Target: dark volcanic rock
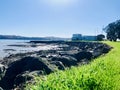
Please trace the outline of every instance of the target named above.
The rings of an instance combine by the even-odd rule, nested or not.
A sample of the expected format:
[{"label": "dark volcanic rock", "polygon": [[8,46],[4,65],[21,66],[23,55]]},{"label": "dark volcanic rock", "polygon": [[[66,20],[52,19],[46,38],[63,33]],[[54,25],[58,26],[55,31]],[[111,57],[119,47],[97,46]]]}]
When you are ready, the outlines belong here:
[{"label": "dark volcanic rock", "polygon": [[83,59],[88,59],[89,60],[93,58],[93,56],[91,52],[82,51],[74,55],[78,62],[82,60]]},{"label": "dark volcanic rock", "polygon": [[30,82],[34,83],[34,78],[35,76],[44,75],[45,73],[45,72],[41,70],[36,70],[38,71],[27,72],[29,71],[23,72],[25,73],[19,74],[17,75],[14,81],[14,86],[18,87],[16,86],[18,86],[22,88],[26,82]]},{"label": "dark volcanic rock", "polygon": [[26,73],[25,71],[25,73],[17,75],[14,81],[14,85],[16,86],[20,86],[20,84],[22,84],[26,82],[27,81],[29,81],[33,79],[35,77],[29,73]]},{"label": "dark volcanic rock", "polygon": [[0,90],[4,90],[1,88],[0,86]]},{"label": "dark volcanic rock", "polygon": [[[12,71],[10,70],[14,71],[14,68],[18,73],[21,72],[28,71],[41,70],[45,70],[45,71],[48,75],[52,70],[43,62],[41,58],[30,57],[26,57],[22,59],[11,64],[7,71]],[[21,66],[22,66],[22,67],[21,68]]]},{"label": "dark volcanic rock", "polygon": [[53,64],[57,66],[59,70],[65,70],[65,67],[61,61],[52,61],[51,64]]},{"label": "dark volcanic rock", "polygon": [[74,57],[68,56],[63,56],[59,57],[54,57],[53,56],[52,61],[58,61],[62,62],[64,66],[68,67],[77,65],[77,61]]},{"label": "dark volcanic rock", "polygon": [[103,53],[108,53],[111,49],[112,47],[105,45],[104,46],[102,52]]},{"label": "dark volcanic rock", "polygon": [[111,47],[105,44],[98,44],[98,46],[94,49],[93,54],[94,58],[95,58],[105,53],[108,53],[111,49]]},{"label": "dark volcanic rock", "polygon": [[22,59],[15,62],[11,64],[7,70],[3,79],[1,80],[0,85],[2,88],[7,89],[13,88],[15,77],[16,79],[16,76],[26,71],[31,71],[29,72],[33,71],[38,70],[43,70],[47,73],[45,74],[48,74],[53,71],[41,60],[41,58],[30,57],[26,57]]},{"label": "dark volcanic rock", "polygon": [[4,65],[0,64],[0,78],[2,78],[3,77],[6,70],[6,67]]}]

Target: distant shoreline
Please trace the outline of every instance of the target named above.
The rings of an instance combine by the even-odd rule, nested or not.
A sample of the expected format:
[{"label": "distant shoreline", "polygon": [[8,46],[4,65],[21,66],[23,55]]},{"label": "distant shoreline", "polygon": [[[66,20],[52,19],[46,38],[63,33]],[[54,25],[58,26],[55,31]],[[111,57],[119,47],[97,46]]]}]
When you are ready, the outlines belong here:
[{"label": "distant shoreline", "polygon": [[44,41],[49,40],[47,41],[52,40],[57,40],[55,41],[60,40],[70,40],[70,38],[66,38],[56,37],[27,37],[23,36],[11,35],[0,35],[0,39],[4,39],[5,41],[5,39],[14,40],[43,40]]}]

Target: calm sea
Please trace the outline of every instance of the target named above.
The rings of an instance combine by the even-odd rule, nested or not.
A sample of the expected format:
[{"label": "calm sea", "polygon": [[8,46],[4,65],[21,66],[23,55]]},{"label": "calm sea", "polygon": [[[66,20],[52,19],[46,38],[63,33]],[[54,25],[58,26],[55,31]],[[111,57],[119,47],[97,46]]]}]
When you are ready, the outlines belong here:
[{"label": "calm sea", "polygon": [[[23,44],[27,44],[25,43],[30,41],[26,40],[8,40],[0,39],[0,58],[2,58],[9,55],[11,53],[16,53],[22,50],[25,50],[27,48],[20,47],[8,46],[9,45],[14,45],[18,44],[16,45],[20,44],[19,45]],[[13,49],[13,50],[12,51],[12,49]],[[7,52],[7,50],[8,50],[8,51]]]},{"label": "calm sea", "polygon": [[[41,45],[41,44],[36,47],[29,47],[30,45],[30,43],[26,43],[30,41],[28,40],[8,40],[0,39],[0,59],[1,59],[6,56],[9,56],[11,54],[22,53],[35,51],[42,50],[47,50],[52,48],[53,49],[57,47],[58,46],[52,45],[54,46],[50,45]],[[10,45],[21,45],[21,46],[8,46]],[[23,45],[24,45],[27,47],[23,47],[25,46],[21,47]]]}]

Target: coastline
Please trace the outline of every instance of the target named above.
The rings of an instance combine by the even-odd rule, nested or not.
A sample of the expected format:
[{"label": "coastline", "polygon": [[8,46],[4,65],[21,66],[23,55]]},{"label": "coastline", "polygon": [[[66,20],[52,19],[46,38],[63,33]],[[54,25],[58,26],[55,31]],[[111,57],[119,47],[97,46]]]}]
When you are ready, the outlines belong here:
[{"label": "coastline", "polygon": [[[111,47],[106,44],[101,43],[97,42],[66,42],[61,41],[57,43],[57,41],[55,42],[45,41],[41,43],[40,43],[41,41],[38,43],[30,42],[29,45],[34,45],[34,47],[39,47],[39,45],[41,45],[40,47],[46,47],[46,48],[41,50],[29,52],[22,53],[12,54],[7,57],[4,58],[0,63],[3,65],[7,66],[7,68],[5,74],[0,82],[0,86],[5,89],[6,89],[7,86],[8,89],[13,88],[13,86],[18,86],[21,84],[26,82],[27,80],[24,80],[26,77],[27,76],[29,76],[30,80],[33,80],[33,74],[31,77],[31,73],[36,75],[51,74],[49,73],[54,72],[57,70],[64,70],[72,66],[76,66],[82,64],[87,64],[94,58],[100,57],[99,56],[109,52],[111,49]],[[21,81],[22,82],[17,82],[21,79],[23,80]],[[13,45],[11,46],[15,46],[17,45]],[[45,73],[42,72],[44,71]],[[24,76],[25,75],[25,78]],[[29,78],[28,80],[29,81]],[[10,82],[7,82],[8,81]]]}]

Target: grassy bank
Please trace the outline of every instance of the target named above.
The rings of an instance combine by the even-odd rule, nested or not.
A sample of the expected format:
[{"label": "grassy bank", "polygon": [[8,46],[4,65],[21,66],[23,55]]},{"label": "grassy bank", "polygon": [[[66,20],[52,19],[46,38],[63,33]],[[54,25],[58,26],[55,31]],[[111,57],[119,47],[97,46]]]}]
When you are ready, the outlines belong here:
[{"label": "grassy bank", "polygon": [[37,77],[36,80],[37,83],[34,85],[28,85],[26,89],[27,90],[120,90],[120,58],[119,60],[120,54],[120,42],[104,42],[106,43],[113,47],[114,47],[109,53],[96,59],[90,63],[90,64],[77,67],[72,67],[71,69],[64,71],[59,71],[51,74],[47,76],[41,77]]}]

